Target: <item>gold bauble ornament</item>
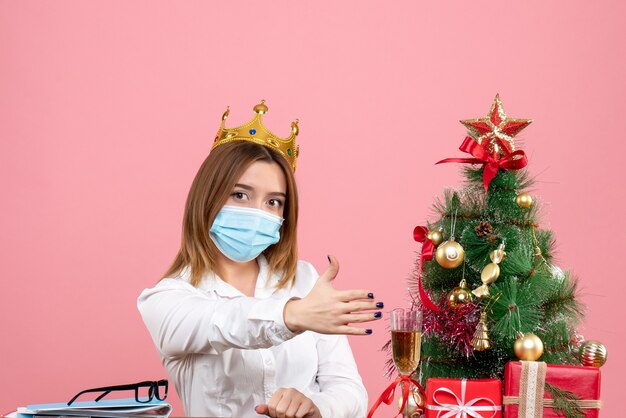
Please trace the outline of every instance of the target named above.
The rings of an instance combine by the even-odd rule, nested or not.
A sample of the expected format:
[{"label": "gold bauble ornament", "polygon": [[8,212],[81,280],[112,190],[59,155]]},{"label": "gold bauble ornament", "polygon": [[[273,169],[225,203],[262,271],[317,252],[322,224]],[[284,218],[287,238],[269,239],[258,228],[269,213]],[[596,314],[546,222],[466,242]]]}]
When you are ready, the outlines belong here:
[{"label": "gold bauble ornament", "polygon": [[491,284],[497,280],[500,274],[500,269],[497,263],[488,263],[483,269],[481,273],[481,280],[483,284],[487,285]]},{"label": "gold bauble ornament", "polygon": [[[408,398],[403,412],[403,416],[411,418],[418,418],[422,416],[424,411],[425,400],[420,391],[416,389],[411,389],[409,392]],[[402,406],[403,399],[402,394],[398,399],[397,405],[399,410]]]},{"label": "gold bauble ornament", "polygon": [[515,342],[514,347],[514,351],[517,358],[523,361],[536,361],[542,356],[544,349],[543,343],[541,339],[536,335],[531,333],[527,333],[519,337]]},{"label": "gold bauble ornament", "polygon": [[481,298],[486,297],[490,297],[489,288],[488,286],[497,280],[500,274],[500,268],[498,264],[506,257],[506,253],[504,250],[504,244],[500,244],[499,248],[490,253],[490,258],[493,262],[486,265],[481,272],[481,277],[482,285],[472,291],[474,295]]},{"label": "gold bauble ornament", "polygon": [[485,312],[482,312],[480,318],[479,322],[476,329],[470,344],[475,351],[483,351],[491,348],[491,341],[488,334],[488,329],[486,324],[487,318]]},{"label": "gold bauble ornament", "polygon": [[581,361],[584,366],[590,366],[598,368],[604,365],[607,359],[607,351],[605,346],[600,342],[596,340],[588,340],[583,343],[580,348],[580,353]]},{"label": "gold bauble ornament", "polygon": [[483,284],[471,292],[476,296],[482,298],[490,296],[489,287],[487,286],[496,281],[500,274],[500,270],[499,266],[495,263],[488,263],[483,269],[481,273],[481,280]]},{"label": "gold bauble ornament", "polygon": [[516,202],[519,207],[523,209],[527,209],[531,207],[533,203],[533,199],[531,195],[527,193],[520,193],[516,198]]},{"label": "gold bauble ornament", "polygon": [[464,250],[462,246],[457,242],[452,239],[442,243],[437,249],[435,254],[435,258],[437,262],[441,267],[450,269],[455,268],[459,266],[463,263],[464,257]]},{"label": "gold bauble ornament", "polygon": [[441,231],[439,230],[432,230],[428,232],[427,237],[433,244],[436,248],[443,240],[443,235]]},{"label": "gold bauble ornament", "polygon": [[464,278],[459,285],[459,286],[454,288],[448,295],[448,304],[450,308],[456,309],[461,307],[468,303],[473,299],[472,294],[467,287]]},{"label": "gold bauble ornament", "polygon": [[500,244],[500,247],[490,253],[490,258],[492,262],[498,264],[502,262],[506,256],[508,254],[503,250],[504,246]]}]

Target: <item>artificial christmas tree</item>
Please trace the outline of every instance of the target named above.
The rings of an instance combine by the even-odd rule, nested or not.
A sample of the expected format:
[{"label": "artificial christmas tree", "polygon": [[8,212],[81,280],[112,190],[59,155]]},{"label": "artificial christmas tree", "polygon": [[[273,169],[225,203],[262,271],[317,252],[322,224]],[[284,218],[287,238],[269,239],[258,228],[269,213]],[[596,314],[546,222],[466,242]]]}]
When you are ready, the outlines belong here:
[{"label": "artificial christmas tree", "polygon": [[[448,158],[437,163],[462,163],[466,185],[462,190],[446,191],[443,198],[435,202],[434,210],[438,218],[428,225],[415,227],[414,239],[423,244],[409,288],[413,302],[411,308],[423,312],[423,333],[421,363],[412,377],[424,384],[431,378],[476,379],[503,378],[506,364],[519,359],[577,366],[581,364],[579,349],[583,339],[575,329],[583,317],[584,309],[577,296],[577,279],[552,263],[555,244],[552,232],[540,225],[538,201],[527,191],[533,182],[525,168],[528,162],[524,151],[516,149],[515,136],[530,124],[532,120],[508,118],[497,95],[488,114],[485,118],[460,121],[468,128],[469,134],[459,148],[472,156],[465,158]],[[598,406],[599,402],[581,399],[567,389],[546,386],[546,392],[569,418],[580,416],[576,404]],[[592,357],[602,351],[594,346]],[[393,363],[389,362],[389,372],[394,372]],[[568,374],[567,368],[558,371]]]},{"label": "artificial christmas tree", "polygon": [[[485,118],[461,121],[470,131],[461,149],[472,154],[472,158],[450,158],[440,162],[469,163],[462,169],[467,185],[460,191],[446,191],[443,199],[435,203],[434,208],[439,218],[426,227],[428,231],[440,231],[444,240],[434,251],[443,256],[422,263],[411,285],[412,294],[423,296],[414,298],[415,307],[424,313],[422,360],[417,376],[424,384],[429,377],[485,378],[493,377],[503,378],[505,363],[516,359],[514,348],[516,340],[524,334],[533,333],[544,343],[543,361],[559,364],[580,364],[577,354],[579,341],[575,328],[583,317],[583,308],[576,295],[577,280],[551,263],[555,244],[552,232],[540,226],[538,205],[526,191],[533,183],[524,167],[528,163],[524,152],[516,149],[514,136],[533,121],[508,118],[497,95],[490,111]],[[467,299],[462,306],[451,306],[447,301],[450,293],[463,280],[473,292],[473,300]],[[452,261],[445,255],[450,252],[446,245],[453,242]],[[463,254],[455,258],[455,252]],[[486,349],[484,341],[490,341]]]}]

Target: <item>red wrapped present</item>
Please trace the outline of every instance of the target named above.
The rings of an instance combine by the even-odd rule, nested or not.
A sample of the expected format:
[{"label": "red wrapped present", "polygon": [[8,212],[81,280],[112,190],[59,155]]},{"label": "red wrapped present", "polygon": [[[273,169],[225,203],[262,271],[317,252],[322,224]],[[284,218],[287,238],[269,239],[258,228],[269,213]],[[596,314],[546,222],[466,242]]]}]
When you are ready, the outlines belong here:
[{"label": "red wrapped present", "polygon": [[578,399],[573,401],[586,418],[597,418],[601,407],[600,394],[600,369],[593,367],[557,365],[548,365],[542,362],[508,362],[505,367],[504,418],[550,418],[563,417],[563,413],[559,414],[553,409],[554,400],[551,394],[555,389],[572,392]]},{"label": "red wrapped present", "polygon": [[502,382],[497,379],[479,379],[475,380],[459,379],[431,378],[427,380],[426,391],[426,418],[490,418],[501,417],[502,401]]}]

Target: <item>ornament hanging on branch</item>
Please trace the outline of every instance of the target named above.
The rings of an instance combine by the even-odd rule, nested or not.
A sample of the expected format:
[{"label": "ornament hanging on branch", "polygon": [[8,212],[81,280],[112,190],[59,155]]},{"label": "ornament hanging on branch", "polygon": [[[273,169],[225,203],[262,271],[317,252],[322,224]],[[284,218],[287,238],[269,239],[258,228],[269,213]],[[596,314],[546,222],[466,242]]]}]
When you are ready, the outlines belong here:
[{"label": "ornament hanging on branch", "polygon": [[588,340],[583,343],[580,348],[580,355],[582,364],[586,366],[590,366],[598,368],[604,365],[606,361],[607,357],[607,351],[605,346],[601,342],[594,340]]},{"label": "ornament hanging on branch", "polygon": [[444,268],[451,269],[455,268],[459,266],[463,263],[464,259],[464,249],[453,237],[449,240],[444,242],[437,248],[435,256],[437,262],[440,266]]},{"label": "ornament hanging on branch", "polygon": [[465,253],[463,247],[459,243],[455,241],[455,235],[454,237],[457,217],[456,211],[453,220],[452,218],[451,238],[438,246],[435,254],[435,258],[437,262],[441,267],[449,269],[457,268],[459,266],[463,263]]},{"label": "ornament hanging on branch", "polygon": [[522,334],[520,333],[518,338],[514,344],[514,351],[516,356],[523,361],[536,361],[542,356],[544,349],[542,340],[536,335],[532,333]]},{"label": "ornament hanging on branch", "polygon": [[490,296],[489,289],[489,285],[496,281],[500,274],[500,269],[499,265],[505,257],[506,253],[504,250],[504,244],[500,244],[499,248],[490,253],[490,258],[492,262],[486,265],[481,272],[481,277],[482,285],[472,291],[474,295],[481,298]]},{"label": "ornament hanging on branch", "polygon": [[453,309],[457,309],[463,306],[472,301],[473,297],[471,292],[467,287],[465,279],[462,279],[458,287],[455,287],[448,295],[448,306]]},{"label": "ornament hanging on branch", "polygon": [[533,199],[531,195],[527,193],[520,193],[516,198],[516,203],[520,208],[525,209],[529,209],[533,204]]},{"label": "ornament hanging on branch", "polygon": [[442,230],[431,230],[429,231],[428,232],[427,237],[432,243],[435,247],[439,246],[443,240]]},{"label": "ornament hanging on branch", "polygon": [[488,329],[486,324],[487,320],[486,312],[483,311],[481,314],[480,319],[475,332],[471,341],[472,348],[476,351],[483,351],[491,348],[491,341],[488,334]]}]

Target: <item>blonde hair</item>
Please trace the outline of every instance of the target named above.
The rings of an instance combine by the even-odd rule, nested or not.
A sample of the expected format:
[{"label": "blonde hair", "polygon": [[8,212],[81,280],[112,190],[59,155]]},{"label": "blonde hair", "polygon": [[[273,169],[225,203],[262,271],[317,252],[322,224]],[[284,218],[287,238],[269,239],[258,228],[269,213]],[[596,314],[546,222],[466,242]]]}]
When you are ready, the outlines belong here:
[{"label": "blonde hair", "polygon": [[277,285],[278,289],[294,282],[297,263],[297,242],[296,235],[298,212],[298,200],[296,184],[292,170],[285,158],[275,151],[262,145],[244,141],[235,141],[223,144],[212,150],[199,169],[193,181],[186,201],[182,227],[181,246],[173,262],[162,278],[178,276],[186,265],[191,267],[191,285],[198,286],[205,272],[215,272],[218,249],[209,236],[209,230],[221,208],[226,202],[239,178],[250,165],[257,161],[273,162],[279,165],[285,177],[287,189],[283,216],[285,220],[281,226],[279,242],[269,247],[264,251],[269,267],[269,274],[278,273],[282,276]]}]

